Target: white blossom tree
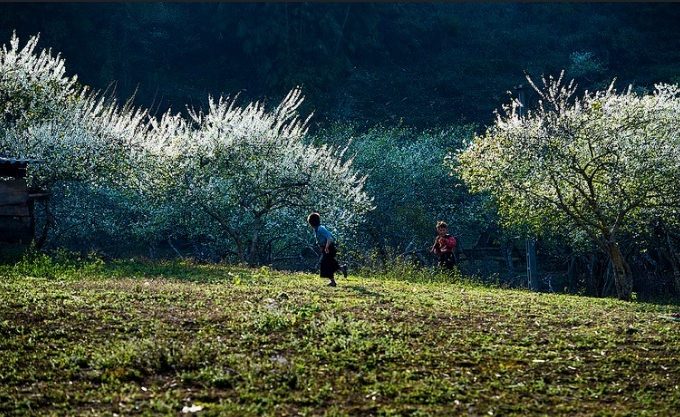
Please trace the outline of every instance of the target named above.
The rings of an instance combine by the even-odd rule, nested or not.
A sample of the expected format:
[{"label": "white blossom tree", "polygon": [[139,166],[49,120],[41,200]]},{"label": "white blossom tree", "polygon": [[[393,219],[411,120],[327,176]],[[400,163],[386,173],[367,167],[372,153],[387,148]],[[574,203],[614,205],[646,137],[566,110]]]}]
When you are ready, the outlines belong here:
[{"label": "white blossom tree", "polygon": [[527,77],[541,99],[538,108],[523,118],[518,115],[516,101],[505,107],[505,111],[483,135],[476,136],[466,149],[458,155],[455,166],[473,191],[489,193],[497,200],[500,215],[509,224],[528,224],[538,231],[566,225],[588,236],[609,258],[614,271],[617,294],[620,299],[630,299],[632,291],[632,275],[619,245],[621,237],[648,218],[657,217],[673,221],[677,219],[680,207],[680,91],[677,85],[658,84],[652,94],[636,95],[631,88],[622,93],[615,92],[612,84],[609,89],[576,97],[574,81],[565,85],[561,76],[556,80],[551,78],[538,87]]},{"label": "white blossom tree", "polygon": [[39,159],[42,163],[30,166],[29,179],[33,186],[51,189],[58,198],[50,203],[58,227],[53,236],[83,239],[96,230],[123,241],[130,236],[149,242],[177,237],[210,245],[223,255],[232,254],[235,259],[252,263],[272,262],[277,257],[290,256],[292,247],[306,240],[305,217],[309,210],[319,210],[337,231],[348,233],[359,224],[364,213],[371,208],[371,200],[363,190],[364,179],[352,167],[352,159],[345,156],[345,150],[326,146],[313,146],[305,140],[307,121],[298,117],[297,110],[302,102],[301,90],[295,89],[271,112],[258,102],[241,107],[228,98],[210,99],[208,112],[190,111],[188,117],[169,112],[158,118],[150,117],[146,110],[117,105],[115,101],[78,85],[76,77],[66,77],[64,60],[48,51],[37,52],[38,37],[32,37],[22,49],[17,37],[13,36],[9,44],[0,51],[0,96],[4,98],[0,126],[0,153]]},{"label": "white blossom tree", "polygon": [[[50,50],[36,51],[39,36],[32,37],[22,48],[17,37],[13,35],[8,46],[4,44],[0,52],[0,95],[2,99],[2,116],[0,120],[0,152],[9,156],[35,158],[41,162],[29,166],[28,179],[29,187],[50,191],[65,198],[51,199],[43,203],[46,210],[43,232],[38,241],[43,242],[56,219],[56,229],[67,230],[82,227],[85,207],[91,205],[92,193],[106,193],[112,187],[125,188],[129,171],[135,166],[133,145],[148,132],[146,111],[126,105],[121,108],[112,100],[78,85],[76,76],[66,77],[65,62],[59,55],[53,56]],[[79,192],[75,193],[68,189],[78,188]],[[58,218],[54,216],[56,212],[62,213]],[[121,199],[120,207],[126,206]]]},{"label": "white blossom tree", "polygon": [[305,139],[307,121],[298,117],[297,110],[303,99],[299,89],[295,89],[271,112],[261,103],[256,102],[239,108],[235,99],[221,98],[217,100],[210,99],[207,113],[190,111],[190,121],[169,112],[153,123],[153,129],[146,143],[146,151],[153,155],[148,193],[174,207],[172,217],[180,217],[188,236],[221,245],[224,255],[231,255],[240,261],[254,263],[272,262],[278,257],[289,257],[289,248],[301,245],[301,240],[292,236],[306,237],[304,217],[311,210],[319,210],[338,231],[349,232],[358,225],[363,214],[371,208],[371,200],[363,190],[364,179],[352,167],[352,158],[345,158],[345,149],[311,145]]},{"label": "white blossom tree", "polygon": [[65,76],[65,62],[59,55],[53,57],[49,49],[36,53],[38,36],[31,37],[23,48],[19,48],[19,39],[13,35],[8,49],[5,44],[0,51],[0,94],[2,98],[3,112],[0,124],[0,151],[16,156],[36,158],[45,162],[32,167],[30,180],[39,186],[48,186],[59,180],[86,180],[94,183],[106,180],[116,181],[121,179],[120,170],[128,169],[135,154],[133,147],[140,142],[148,130],[146,122],[148,113],[141,109],[135,109],[128,105],[121,107],[103,95],[90,92],[87,87],[78,87],[76,76],[70,77]]}]

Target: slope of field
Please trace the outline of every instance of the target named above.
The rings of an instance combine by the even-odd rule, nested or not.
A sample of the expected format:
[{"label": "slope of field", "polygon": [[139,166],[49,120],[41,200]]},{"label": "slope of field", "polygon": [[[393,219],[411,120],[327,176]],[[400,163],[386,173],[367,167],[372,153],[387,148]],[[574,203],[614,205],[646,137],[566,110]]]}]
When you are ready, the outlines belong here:
[{"label": "slope of field", "polygon": [[680,324],[669,317],[680,310],[677,304],[651,304],[582,297],[531,293],[455,282],[411,282],[404,279],[341,277],[337,288],[326,287],[324,281],[312,275],[279,273],[272,270],[170,263],[119,262],[62,267],[47,264],[0,267],[0,415],[234,415],[418,416],[435,415],[631,415],[672,416],[680,409]]}]

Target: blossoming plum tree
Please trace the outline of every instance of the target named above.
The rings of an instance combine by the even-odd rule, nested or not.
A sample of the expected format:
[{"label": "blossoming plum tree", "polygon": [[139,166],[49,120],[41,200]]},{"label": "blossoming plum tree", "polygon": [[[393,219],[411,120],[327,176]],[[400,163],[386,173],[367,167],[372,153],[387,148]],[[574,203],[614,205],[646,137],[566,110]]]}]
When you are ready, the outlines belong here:
[{"label": "blossoming plum tree", "polygon": [[261,103],[253,103],[239,108],[233,98],[210,99],[207,113],[190,111],[190,120],[168,113],[156,121],[145,145],[148,152],[155,156],[148,191],[150,195],[167,202],[192,238],[216,244],[222,241],[223,255],[231,255],[240,261],[255,263],[273,262],[277,257],[289,256],[288,249],[301,243],[296,237],[307,237],[302,220],[310,210],[318,210],[331,221],[332,226],[347,233],[357,226],[363,214],[371,208],[371,200],[363,190],[364,180],[352,167],[352,158],[343,160],[346,149],[312,145],[305,140],[307,120],[300,119],[296,112],[303,99],[299,89],[295,89],[271,112]]},{"label": "blossoming plum tree", "polygon": [[[28,178],[30,187],[53,190],[53,195],[70,197],[49,199],[45,204],[46,211],[43,232],[38,241],[43,242],[56,219],[56,229],[75,230],[85,217],[82,208],[92,199],[84,194],[113,186],[122,187],[127,177],[123,173],[129,171],[134,164],[130,157],[135,155],[131,147],[146,131],[146,112],[127,105],[121,108],[113,101],[102,95],[93,93],[87,88],[78,85],[76,76],[65,76],[65,62],[59,55],[53,56],[49,50],[36,51],[38,36],[31,37],[22,48],[17,37],[13,35],[8,46],[4,44],[0,52],[0,96],[2,100],[2,114],[0,120],[0,153],[35,158],[42,162],[30,166]],[[73,187],[79,188],[80,192],[74,193],[68,190]],[[58,218],[52,214],[61,213]]]},{"label": "blossoming plum tree", "polygon": [[458,170],[473,191],[490,193],[497,202],[500,215],[508,224],[529,224],[537,231],[566,225],[587,236],[609,257],[614,272],[617,294],[620,299],[630,299],[632,291],[631,271],[619,246],[622,236],[650,217],[666,219],[671,223],[677,219],[680,206],[680,91],[677,85],[658,84],[652,94],[638,96],[630,88],[620,93],[612,88],[576,97],[574,81],[565,85],[562,77],[545,79],[540,88],[527,76],[540,98],[538,108],[524,117],[519,117],[516,100],[504,107],[505,111],[485,133],[475,137],[466,149],[458,155],[454,169]]},{"label": "blossoming plum tree", "polygon": [[39,159],[42,163],[30,167],[29,180],[33,186],[51,189],[57,198],[49,203],[60,230],[52,235],[83,240],[96,230],[123,241],[128,235],[150,242],[180,237],[196,244],[208,245],[222,256],[231,255],[238,260],[253,263],[273,262],[278,257],[290,256],[292,248],[306,239],[304,217],[309,210],[320,210],[337,231],[349,234],[371,207],[371,200],[363,189],[365,179],[352,166],[352,159],[345,156],[346,148],[313,145],[306,140],[307,121],[299,118],[297,110],[303,100],[300,89],[295,89],[271,112],[259,101],[240,107],[230,98],[209,99],[208,112],[190,110],[188,117],[168,112],[158,118],[149,116],[148,111],[127,104],[121,107],[115,101],[78,85],[76,76],[66,77],[64,60],[48,51],[36,52],[38,37],[32,37],[22,49],[14,35],[9,44],[0,50],[0,95],[3,99],[0,123],[0,153]]}]

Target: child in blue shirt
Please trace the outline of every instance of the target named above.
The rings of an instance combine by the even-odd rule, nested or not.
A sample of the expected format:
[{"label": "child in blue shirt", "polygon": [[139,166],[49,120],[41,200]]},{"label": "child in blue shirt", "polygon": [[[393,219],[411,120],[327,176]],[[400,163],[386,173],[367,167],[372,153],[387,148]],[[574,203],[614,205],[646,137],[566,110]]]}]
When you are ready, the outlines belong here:
[{"label": "child in blue shirt", "polygon": [[320,224],[320,215],[315,212],[309,215],[307,219],[308,223],[313,229],[315,233],[316,242],[321,251],[320,268],[320,277],[330,279],[328,286],[335,287],[336,283],[334,277],[335,271],[341,271],[344,277],[347,278],[347,269],[346,265],[339,265],[335,257],[337,249],[334,237],[325,227]]}]

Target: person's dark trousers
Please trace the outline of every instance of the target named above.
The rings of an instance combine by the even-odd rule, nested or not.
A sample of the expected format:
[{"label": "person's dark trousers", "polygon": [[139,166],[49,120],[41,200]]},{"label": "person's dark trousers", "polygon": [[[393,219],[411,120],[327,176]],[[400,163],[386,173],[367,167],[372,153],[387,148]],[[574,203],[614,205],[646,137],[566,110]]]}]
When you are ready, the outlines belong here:
[{"label": "person's dark trousers", "polygon": [[340,269],[340,266],[335,257],[337,252],[335,245],[332,243],[329,247],[329,251],[327,254],[324,249],[325,248],[321,248],[322,254],[320,264],[320,276],[323,278],[334,279],[334,273]]},{"label": "person's dark trousers", "polygon": [[453,253],[449,252],[444,252],[439,255],[439,266],[448,269],[453,269],[456,263],[455,257]]}]

